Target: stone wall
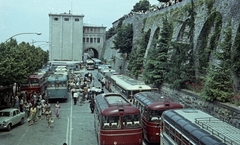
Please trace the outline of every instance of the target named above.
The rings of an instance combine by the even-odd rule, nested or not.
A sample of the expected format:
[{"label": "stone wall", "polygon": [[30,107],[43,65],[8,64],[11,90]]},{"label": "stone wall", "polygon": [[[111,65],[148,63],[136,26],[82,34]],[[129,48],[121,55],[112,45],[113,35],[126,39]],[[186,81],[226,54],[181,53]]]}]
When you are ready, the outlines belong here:
[{"label": "stone wall", "polygon": [[182,90],[180,91],[169,89],[168,85],[164,84],[161,89],[161,91],[160,91],[162,95],[167,97],[170,98],[175,101],[180,103],[185,107],[183,108],[188,108],[199,109],[203,111],[207,112],[212,115],[223,120],[240,129],[240,106],[238,107],[228,104],[217,102],[209,102],[204,100],[197,95],[199,94],[196,94],[187,90]]},{"label": "stone wall", "polygon": [[[148,12],[144,14],[135,14],[131,16],[126,17],[123,23],[128,25],[128,23],[133,24],[133,45],[139,37],[141,37],[143,32],[151,31],[150,37],[146,51],[145,58],[149,49],[151,49],[151,46],[154,35],[157,28],[162,28],[162,20],[163,16],[168,16],[168,19],[172,20],[174,19],[178,19],[184,23],[180,24],[176,21],[173,25],[174,25],[174,30],[173,34],[172,41],[176,41],[181,40],[182,42],[189,41],[186,37],[179,38],[179,33],[185,33],[188,29],[183,30],[184,24],[189,17],[186,11],[184,13],[184,7],[190,4],[191,0],[183,0],[182,2],[160,10]],[[194,108],[203,110],[216,117],[222,118],[222,119],[239,128],[240,128],[240,108],[230,105],[217,102],[207,102],[201,99],[198,95],[188,91],[184,90],[178,91],[169,89],[166,85],[162,87],[161,92],[166,96],[170,97],[176,101],[180,102],[186,108]],[[207,7],[206,0],[194,0],[196,14],[195,23],[194,39],[195,49],[196,49],[199,42],[199,36],[205,25],[205,23],[213,12],[221,14],[222,20],[222,29],[226,28],[225,27],[230,19],[232,23],[233,38],[235,38],[238,25],[240,22],[240,0],[216,0],[212,8],[212,13]],[[102,57],[109,62],[110,62],[114,69],[123,74],[127,74],[127,61],[115,50],[111,48],[114,47],[113,41],[114,37],[106,41],[104,53]]]}]

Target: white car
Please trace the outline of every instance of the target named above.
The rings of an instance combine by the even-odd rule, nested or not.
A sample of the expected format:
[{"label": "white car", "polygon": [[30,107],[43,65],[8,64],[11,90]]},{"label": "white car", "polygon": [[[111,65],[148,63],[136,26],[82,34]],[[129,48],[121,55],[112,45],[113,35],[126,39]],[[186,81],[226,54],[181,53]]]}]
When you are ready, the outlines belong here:
[{"label": "white car", "polygon": [[8,129],[6,130],[10,131],[14,125],[19,124],[24,124],[25,112],[20,112],[20,110],[16,108],[7,108],[9,109],[4,109],[0,111],[0,129]]}]

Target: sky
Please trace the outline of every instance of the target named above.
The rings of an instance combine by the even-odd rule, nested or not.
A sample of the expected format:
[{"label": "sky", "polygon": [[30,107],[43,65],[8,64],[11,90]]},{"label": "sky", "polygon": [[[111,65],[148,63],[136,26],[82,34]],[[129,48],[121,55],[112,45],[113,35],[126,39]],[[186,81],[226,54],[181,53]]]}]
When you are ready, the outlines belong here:
[{"label": "sky", "polygon": [[[106,31],[107,30],[112,27],[112,23],[117,20],[124,15],[129,13],[133,8],[133,6],[140,0],[0,0],[0,43],[5,42],[9,38],[17,34],[22,33],[32,33],[30,34],[22,34],[14,37],[19,43],[23,41],[33,44],[38,47],[42,47],[42,49],[47,50],[49,45],[48,46],[49,38],[49,18],[48,14],[58,14],[71,11],[72,14],[77,15],[84,15],[83,23],[85,23],[107,27]],[[149,0],[151,5],[158,4],[158,0]],[[41,35],[31,34],[33,33],[42,33]]]}]

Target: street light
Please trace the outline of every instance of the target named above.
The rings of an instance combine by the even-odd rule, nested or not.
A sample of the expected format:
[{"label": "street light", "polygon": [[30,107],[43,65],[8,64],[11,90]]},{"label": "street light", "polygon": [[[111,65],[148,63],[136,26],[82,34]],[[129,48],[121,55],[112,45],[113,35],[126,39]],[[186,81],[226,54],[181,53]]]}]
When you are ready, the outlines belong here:
[{"label": "street light", "polygon": [[32,46],[34,43],[43,42],[50,43],[47,41],[34,41],[32,38]]},{"label": "street light", "polygon": [[43,33],[38,33],[40,32],[36,33],[19,33],[12,36],[5,41],[5,43],[12,38],[19,35],[30,34],[34,34],[41,35]]}]

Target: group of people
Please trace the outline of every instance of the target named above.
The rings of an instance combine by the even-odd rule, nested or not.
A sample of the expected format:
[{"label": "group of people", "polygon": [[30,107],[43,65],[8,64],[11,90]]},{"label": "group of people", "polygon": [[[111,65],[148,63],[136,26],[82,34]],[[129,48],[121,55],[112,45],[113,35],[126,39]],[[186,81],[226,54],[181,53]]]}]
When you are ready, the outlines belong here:
[{"label": "group of people", "polygon": [[[95,104],[94,103],[94,97],[99,94],[102,93],[104,93],[103,88],[98,87],[94,87],[94,81],[93,83],[94,78],[92,74],[88,72],[82,77],[84,78],[77,79],[77,83],[80,84],[79,86],[75,85],[75,86],[71,88],[72,97],[74,101],[74,105],[76,105],[78,100],[80,100],[80,106],[85,103],[86,99],[87,100],[89,101],[91,113],[94,113]],[[79,79],[79,83],[78,81]]]},{"label": "group of people", "polygon": [[[46,118],[47,123],[49,128],[50,128],[50,125],[53,120],[51,108],[51,104],[47,101],[44,98],[44,97],[37,96],[35,100],[34,97],[35,99],[34,95],[37,93],[34,93],[30,98],[30,99],[23,104],[23,110],[25,111],[26,117],[28,120],[29,125],[32,125],[39,120]],[[60,106],[59,101],[57,101],[54,107],[55,111],[56,118],[58,118],[59,120],[60,112]]]}]

